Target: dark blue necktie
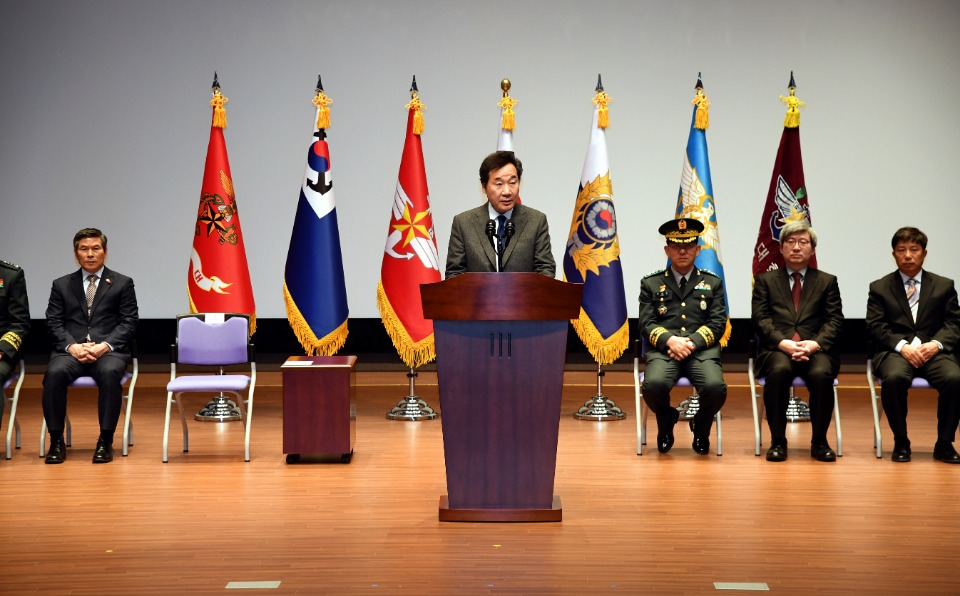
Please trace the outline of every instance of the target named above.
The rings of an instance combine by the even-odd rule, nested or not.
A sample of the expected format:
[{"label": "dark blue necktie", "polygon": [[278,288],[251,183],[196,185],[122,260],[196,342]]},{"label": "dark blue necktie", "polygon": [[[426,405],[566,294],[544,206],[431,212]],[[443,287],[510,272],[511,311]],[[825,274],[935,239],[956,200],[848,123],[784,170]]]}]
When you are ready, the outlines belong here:
[{"label": "dark blue necktie", "polygon": [[505,238],[505,230],[506,216],[502,214],[497,216],[498,227],[497,228],[497,235],[502,245]]}]

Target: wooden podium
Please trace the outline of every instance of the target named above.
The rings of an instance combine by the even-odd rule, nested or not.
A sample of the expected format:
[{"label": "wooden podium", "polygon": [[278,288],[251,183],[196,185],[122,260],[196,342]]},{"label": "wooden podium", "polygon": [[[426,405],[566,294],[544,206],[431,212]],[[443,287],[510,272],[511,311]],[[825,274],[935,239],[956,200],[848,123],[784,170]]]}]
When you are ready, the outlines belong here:
[{"label": "wooden podium", "polygon": [[323,454],[336,454],[344,464],[349,462],[352,456],[356,437],[355,368],[357,356],[291,356],[281,367],[283,387],[283,448],[287,463],[298,463],[303,455],[306,459]]},{"label": "wooden podium", "polygon": [[582,286],[561,282],[535,273],[467,273],[439,283],[420,285],[424,317],[434,320],[438,378],[448,494],[440,498],[439,521],[522,522],[562,520],[560,499],[553,495],[568,321],[579,316]]}]

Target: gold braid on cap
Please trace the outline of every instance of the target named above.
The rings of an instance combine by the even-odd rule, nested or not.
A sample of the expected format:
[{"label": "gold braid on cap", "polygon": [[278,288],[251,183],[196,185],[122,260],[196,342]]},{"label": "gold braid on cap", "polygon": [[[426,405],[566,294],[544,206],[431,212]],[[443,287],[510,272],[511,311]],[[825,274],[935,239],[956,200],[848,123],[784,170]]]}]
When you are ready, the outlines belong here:
[{"label": "gold braid on cap", "polygon": [[22,338],[18,335],[13,332],[6,332],[1,338],[0,336],[0,341],[5,341],[11,344],[15,350],[19,350],[22,343]]},{"label": "gold braid on cap", "polygon": [[656,346],[658,340],[663,334],[669,331],[665,328],[661,326],[656,328],[649,334],[649,341],[651,345]]},{"label": "gold braid on cap", "polygon": [[702,326],[696,330],[696,333],[700,334],[704,339],[706,343],[706,347],[712,346],[715,342],[715,337],[713,332],[706,326]]}]

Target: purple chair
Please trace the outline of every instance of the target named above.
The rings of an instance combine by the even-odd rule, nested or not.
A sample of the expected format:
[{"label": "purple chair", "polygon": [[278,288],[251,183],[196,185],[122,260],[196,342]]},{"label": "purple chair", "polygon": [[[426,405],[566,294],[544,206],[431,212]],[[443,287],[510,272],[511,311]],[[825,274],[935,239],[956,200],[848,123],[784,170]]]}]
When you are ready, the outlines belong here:
[{"label": "purple chair", "polygon": [[[4,399],[0,402],[0,414],[2,414],[5,408],[9,405],[10,412],[6,437],[6,443],[5,458],[10,460],[12,456],[11,445],[11,441],[13,438],[14,428],[16,433],[15,438],[15,446],[17,449],[21,448],[21,432],[19,423],[16,419],[16,415],[20,392],[25,376],[25,366],[22,358],[19,362],[17,371],[12,373],[10,377],[3,382],[3,395]],[[8,388],[15,385],[12,395],[8,395],[6,391]]]},{"label": "purple chair", "polygon": [[[867,360],[866,373],[871,396],[871,401],[873,412],[876,455],[878,459],[882,458],[880,415],[882,408],[878,408],[881,398],[880,394],[877,390],[877,386],[882,384],[882,379],[874,374],[872,363],[872,358],[868,356]],[[914,377],[911,383],[910,389],[930,389],[931,387],[925,378],[918,377]]]},{"label": "purple chair", "polygon": [[[748,376],[751,388],[755,435],[755,455],[759,457],[762,443],[762,422],[764,411],[763,393],[762,389],[765,385],[765,377],[755,377],[755,359],[757,351],[756,340],[752,340],[750,347],[750,356],[748,362]],[[841,424],[837,389],[838,381],[835,377],[833,383],[834,405],[834,416],[837,446],[836,452],[838,457],[842,457],[842,439]],[[794,378],[791,384],[790,397],[794,398],[794,389],[799,388],[806,388],[806,382],[799,376]],[[758,386],[761,390],[757,390]]]},{"label": "purple chair", "polygon": [[[635,404],[637,415],[637,455],[643,455],[642,446],[646,444],[646,429],[649,410],[646,404],[642,399],[642,385],[645,373],[640,371],[640,361],[644,360],[648,345],[646,338],[634,341],[634,368]],[[722,457],[722,415],[719,410],[715,416],[717,436],[716,455]],[[676,387],[686,387],[693,388],[692,382],[686,377],[679,377],[674,385]],[[697,394],[694,387],[691,398],[696,400]]]},{"label": "purple chair", "polygon": [[[134,355],[130,368],[121,379],[121,385],[127,388],[121,399],[126,403],[123,431],[122,452],[123,457],[128,455],[128,446],[133,446],[133,426],[131,416],[132,403],[138,375],[138,361],[136,348],[134,345]],[[88,376],[83,376],[76,379],[67,386],[71,388],[82,388],[97,389],[96,380]],[[40,442],[40,457],[44,458],[47,433],[47,424],[44,417],[41,429]],[[66,425],[65,434],[65,444],[68,446],[72,445],[72,426],[68,415],[65,420]]]},{"label": "purple chair", "polygon": [[[181,397],[187,393],[225,393],[234,395],[241,410],[241,418],[245,427],[244,456],[246,462],[250,462],[250,435],[256,372],[253,344],[249,343],[249,316],[244,314],[222,313],[201,313],[177,316],[177,341],[172,347],[171,377],[167,387],[167,395],[163,442],[163,463],[168,462],[168,440],[172,405],[175,401],[179,410],[183,431],[183,451],[188,453],[188,429]],[[186,365],[193,367],[218,368],[217,374],[188,374],[177,377],[177,365]],[[249,365],[250,374],[224,374],[224,366]]]}]

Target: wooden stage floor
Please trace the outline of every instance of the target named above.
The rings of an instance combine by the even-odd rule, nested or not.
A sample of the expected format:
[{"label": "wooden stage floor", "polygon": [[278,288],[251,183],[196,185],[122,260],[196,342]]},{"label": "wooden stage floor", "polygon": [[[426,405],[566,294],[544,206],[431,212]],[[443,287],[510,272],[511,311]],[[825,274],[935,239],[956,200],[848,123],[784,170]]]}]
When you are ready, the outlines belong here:
[{"label": "wooden stage floor", "polygon": [[[191,453],[181,453],[179,425],[173,424],[169,464],[160,463],[166,374],[143,374],[134,400],[135,444],[124,458],[108,465],[90,464],[97,433],[94,396],[71,392],[73,444],[65,465],[47,466],[37,455],[41,419],[39,375],[30,376],[19,405],[24,447],[0,462],[0,594],[208,594],[224,592],[229,582],[279,582],[279,587],[255,593],[310,594],[586,594],[706,593],[722,587],[767,587],[777,593],[960,594],[960,468],[933,461],[936,398],[929,392],[911,397],[910,425],[915,461],[897,465],[888,460],[892,438],[883,420],[885,459],[877,460],[872,445],[872,415],[863,374],[841,375],[843,458],[831,465],[809,458],[809,425],[790,424],[790,460],[777,465],[755,456],[749,392],[744,373],[728,374],[729,396],[724,412],[724,456],[703,456],[692,453],[687,427],[677,426],[677,443],[670,454],[637,456],[632,374],[618,371],[607,374],[604,392],[628,413],[625,421],[601,423],[575,420],[571,415],[595,390],[595,374],[568,371],[564,390],[555,491],[564,506],[562,523],[488,524],[438,522],[438,498],[446,492],[440,420],[418,423],[386,421],[384,414],[408,391],[403,372],[367,372],[358,374],[357,438],[353,462],[287,465],[282,452],[280,373],[262,373],[255,399],[250,463],[243,463],[242,425],[190,422]],[[423,373],[417,393],[439,408],[435,375]]]}]

